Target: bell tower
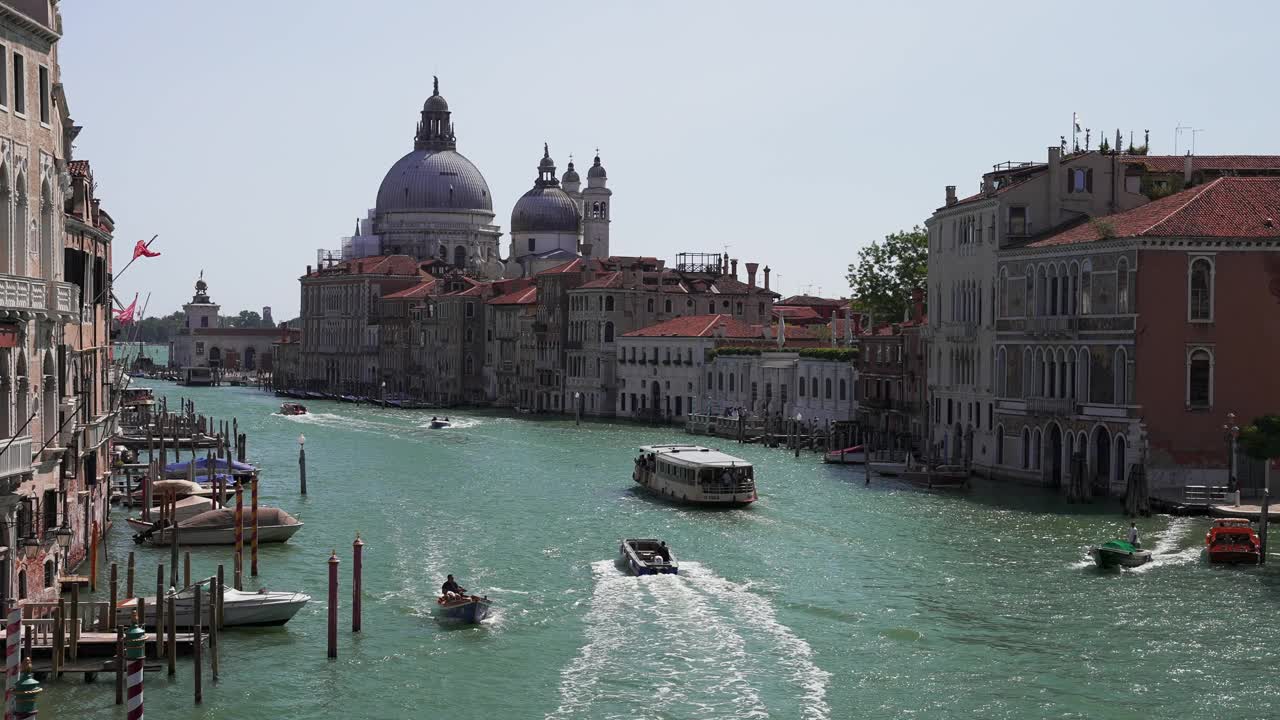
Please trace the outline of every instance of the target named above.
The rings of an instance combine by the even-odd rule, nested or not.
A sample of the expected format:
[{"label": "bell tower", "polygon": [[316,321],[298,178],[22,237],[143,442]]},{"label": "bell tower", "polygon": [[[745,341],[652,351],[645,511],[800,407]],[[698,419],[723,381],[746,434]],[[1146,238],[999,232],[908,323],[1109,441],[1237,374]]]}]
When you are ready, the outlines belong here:
[{"label": "bell tower", "polygon": [[456,150],[456,141],[448,104],[439,93],[438,77],[433,77],[433,94],[424,103],[415,138],[415,150]]},{"label": "bell tower", "polygon": [[592,167],[588,171],[588,188],[582,192],[583,224],[582,256],[595,258],[606,258],[610,256],[610,245],[611,191],[607,187],[607,174],[603,166],[597,150]]}]

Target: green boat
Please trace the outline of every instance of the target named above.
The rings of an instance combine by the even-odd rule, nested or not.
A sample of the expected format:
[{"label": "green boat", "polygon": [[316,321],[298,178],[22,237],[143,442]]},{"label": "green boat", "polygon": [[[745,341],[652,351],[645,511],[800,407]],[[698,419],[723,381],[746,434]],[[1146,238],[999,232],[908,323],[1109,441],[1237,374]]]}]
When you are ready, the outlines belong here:
[{"label": "green boat", "polygon": [[1100,546],[1096,546],[1090,549],[1089,553],[1099,568],[1128,567],[1135,567],[1143,565],[1152,560],[1152,555],[1150,551],[1141,549],[1123,540],[1112,540]]}]

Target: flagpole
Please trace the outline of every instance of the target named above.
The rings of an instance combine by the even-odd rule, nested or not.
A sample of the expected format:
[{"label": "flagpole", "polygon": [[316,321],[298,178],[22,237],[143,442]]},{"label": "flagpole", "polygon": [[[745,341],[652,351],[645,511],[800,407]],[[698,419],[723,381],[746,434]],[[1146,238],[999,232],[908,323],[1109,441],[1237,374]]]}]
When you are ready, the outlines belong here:
[{"label": "flagpole", "polygon": [[[118,272],[112,276],[112,283],[118,280],[131,265],[137,260],[137,256],[135,256]],[[108,288],[103,288],[95,299],[94,302],[95,304],[100,301],[104,293],[108,292]],[[156,234],[143,246],[149,249],[149,246],[158,238],[158,234]]]}]

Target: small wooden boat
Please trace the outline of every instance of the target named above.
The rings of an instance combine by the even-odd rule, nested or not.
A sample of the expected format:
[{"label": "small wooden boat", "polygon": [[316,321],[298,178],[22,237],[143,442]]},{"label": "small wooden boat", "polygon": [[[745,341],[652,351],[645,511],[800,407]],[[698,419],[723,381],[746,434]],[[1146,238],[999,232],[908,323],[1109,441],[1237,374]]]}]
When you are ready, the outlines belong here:
[{"label": "small wooden boat", "polygon": [[286,402],[281,404],[280,410],[280,414],[290,416],[304,415],[308,412],[305,406],[299,403]]},{"label": "small wooden boat", "polygon": [[1151,551],[1143,550],[1123,540],[1113,540],[1091,548],[1089,553],[1099,568],[1128,567],[1135,567],[1143,565],[1153,560]]},{"label": "small wooden boat", "polygon": [[[205,512],[178,523],[178,542],[182,545],[235,545],[235,510],[227,508],[221,508]],[[287,542],[304,524],[281,509],[258,507],[258,544]],[[162,528],[130,519],[129,524],[140,531],[134,538],[135,542],[164,546],[170,543],[171,528],[167,526]],[[243,541],[249,544],[252,528],[252,515],[248,507],[243,509]]]},{"label": "small wooden boat", "polygon": [[[243,592],[223,585],[223,624],[227,627],[256,627],[284,625],[310,600],[310,596],[302,593],[261,590],[257,592]],[[194,586],[175,592],[175,615],[176,625],[183,629],[194,626]],[[117,606],[117,617],[119,622],[131,622],[137,610],[137,598],[130,598],[119,602]],[[140,620],[147,627],[155,627],[155,597],[144,597],[145,617]],[[207,602],[213,583],[207,580],[199,584],[202,588],[202,621],[207,627]]]},{"label": "small wooden boat", "polygon": [[859,445],[839,450],[830,451],[825,453],[823,459],[824,463],[839,464],[849,464],[860,465],[866,463],[866,454],[864,445]]},{"label": "small wooden boat", "polygon": [[466,595],[456,595],[450,594],[437,597],[437,607],[442,617],[470,624],[477,624],[487,618],[490,612],[491,602],[486,596]]},{"label": "small wooden boat", "polygon": [[678,564],[670,548],[657,539],[623,539],[620,545],[620,560],[633,575],[672,574],[678,574]]},{"label": "small wooden boat", "polygon": [[433,417],[428,426],[432,429],[442,429],[451,427],[451,424],[448,418],[439,418]]},{"label": "small wooden boat", "polygon": [[969,473],[968,469],[961,465],[938,465],[934,466],[923,465],[906,468],[901,474],[904,480],[933,489],[947,489],[962,488],[968,485]]},{"label": "small wooden boat", "polygon": [[1237,564],[1257,564],[1261,558],[1261,541],[1246,519],[1216,519],[1206,535],[1206,551],[1210,563]]}]

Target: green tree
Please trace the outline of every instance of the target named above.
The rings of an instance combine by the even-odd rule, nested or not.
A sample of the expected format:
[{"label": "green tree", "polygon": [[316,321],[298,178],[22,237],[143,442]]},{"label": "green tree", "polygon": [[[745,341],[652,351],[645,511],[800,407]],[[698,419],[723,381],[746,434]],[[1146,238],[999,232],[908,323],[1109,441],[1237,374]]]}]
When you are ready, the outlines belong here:
[{"label": "green tree", "polygon": [[262,326],[262,319],[258,312],[249,310],[242,310],[237,316],[226,318],[225,325],[238,328],[255,328]]},{"label": "green tree", "polygon": [[1252,423],[1241,430],[1239,438],[1240,445],[1250,457],[1264,461],[1264,488],[1269,486],[1271,461],[1280,457],[1280,415],[1268,414],[1254,419]]},{"label": "green tree", "polygon": [[917,224],[909,231],[900,231],[886,236],[882,242],[874,242],[860,250],[857,263],[849,265],[847,277],[853,296],[855,308],[873,314],[876,321],[898,321],[902,319],[910,305],[912,291],[916,289],[924,290],[927,276],[928,246],[928,232]]}]

